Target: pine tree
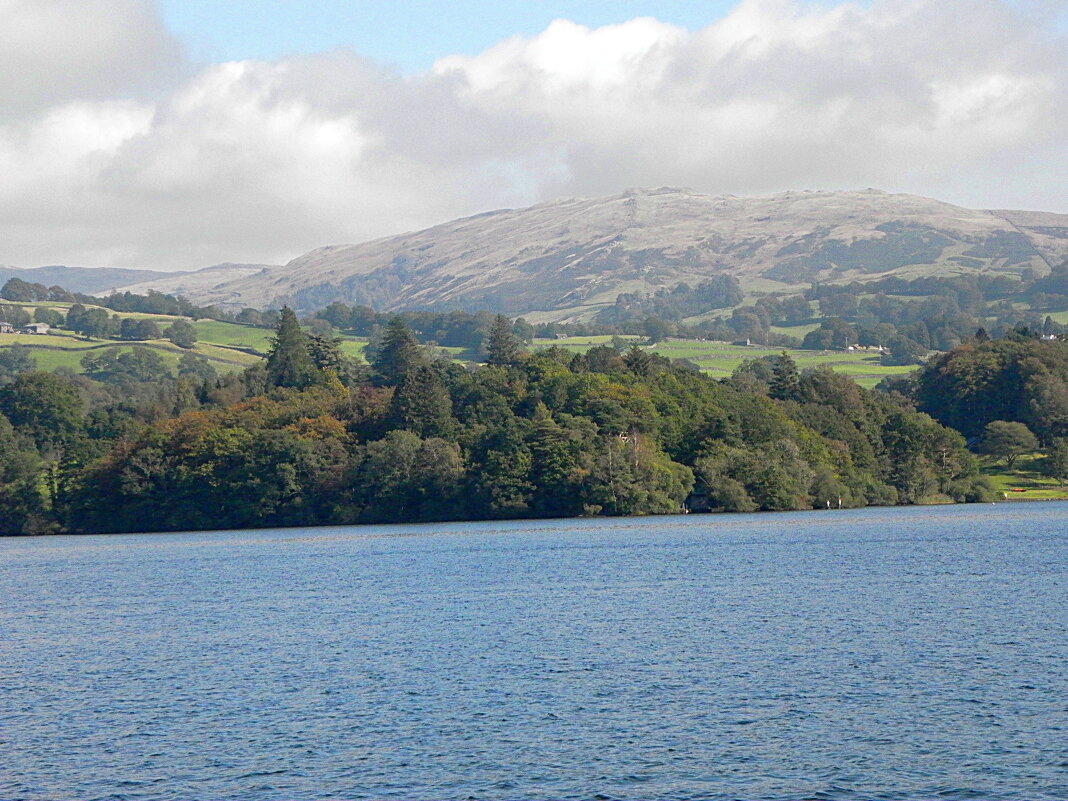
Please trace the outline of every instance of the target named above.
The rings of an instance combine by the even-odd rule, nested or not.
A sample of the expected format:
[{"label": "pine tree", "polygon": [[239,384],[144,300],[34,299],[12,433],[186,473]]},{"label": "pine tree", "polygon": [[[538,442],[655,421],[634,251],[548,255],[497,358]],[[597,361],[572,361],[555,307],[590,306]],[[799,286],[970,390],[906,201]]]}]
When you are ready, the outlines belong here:
[{"label": "pine tree", "polygon": [[432,367],[423,365],[416,367],[407,373],[395,391],[390,406],[390,416],[392,427],[411,431],[425,438],[446,436],[452,427],[452,407],[451,400],[443,381]]},{"label": "pine tree", "polygon": [[783,351],[776,361],[769,393],[771,397],[780,400],[797,400],[800,388],[800,380],[796,364],[786,351]]},{"label": "pine tree", "polygon": [[649,376],[653,370],[653,358],[651,354],[636,344],[633,344],[622,357],[624,362],[631,371],[640,376]]},{"label": "pine tree", "polygon": [[534,488],[533,506],[538,514],[565,516],[581,512],[582,508],[578,493],[579,488],[575,477],[577,465],[577,459],[570,446],[566,432],[553,420],[545,406],[539,403],[534,416],[534,428],[530,443],[532,462],[530,480]]},{"label": "pine tree", "polygon": [[383,336],[381,344],[372,361],[373,369],[383,384],[395,386],[401,384],[408,373],[418,367],[426,365],[426,356],[413,334],[400,317],[393,317],[389,322]]},{"label": "pine tree", "polygon": [[497,366],[506,366],[516,364],[522,351],[521,343],[512,331],[512,324],[508,318],[501,315],[496,315],[489,333],[487,345],[487,364]]},{"label": "pine tree", "polygon": [[318,382],[321,378],[321,374],[315,366],[309,354],[306,337],[300,327],[294,312],[286,306],[282,308],[272,343],[272,347],[266,363],[266,375],[268,385],[278,387],[306,388]]}]

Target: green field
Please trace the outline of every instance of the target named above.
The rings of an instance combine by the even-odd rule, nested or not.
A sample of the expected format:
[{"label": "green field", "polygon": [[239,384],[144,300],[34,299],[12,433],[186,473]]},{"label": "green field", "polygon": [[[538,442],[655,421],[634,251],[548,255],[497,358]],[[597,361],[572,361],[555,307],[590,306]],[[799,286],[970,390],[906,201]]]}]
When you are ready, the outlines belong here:
[{"label": "green field", "polygon": [[[703,372],[716,377],[727,377],[745,360],[780,354],[784,349],[758,346],[743,346],[703,340],[669,340],[650,347],[650,351],[672,358],[685,358],[697,364]],[[887,376],[906,374],[917,368],[910,366],[882,366],[877,353],[866,351],[820,351],[788,349],[787,353],[794,359],[799,369],[828,365],[838,372],[848,375],[861,385],[870,388]],[[535,347],[559,346],[575,352],[582,352],[594,345],[610,344],[612,337],[576,337],[556,340],[542,339],[535,340]],[[637,341],[637,337],[622,337],[626,340]]]},{"label": "green field", "polygon": [[[184,351],[165,339],[136,342],[88,339],[62,329],[53,329],[47,336],[22,334],[0,335],[0,349],[17,343],[27,346],[39,369],[48,370],[63,367],[82,372],[80,361],[88,350],[119,346],[124,352],[134,348],[150,348],[160,353],[172,369]],[[272,331],[239,324],[203,319],[192,323],[199,339],[191,351],[206,358],[218,372],[223,373],[240,370],[259,361],[269,350]],[[180,318],[176,316],[126,312],[105,311],[120,318],[151,319],[163,330]],[[350,356],[361,355],[367,339],[341,335],[341,351]],[[6,303],[31,309],[40,306],[55,307],[65,312],[71,304],[49,302],[31,303]]]},{"label": "green field", "polygon": [[[272,331],[238,324],[205,319],[192,323],[199,339],[192,351],[207,358],[219,372],[231,372],[255,363],[269,350]],[[0,348],[16,343],[29,347],[40,368],[50,370],[60,366],[81,372],[80,360],[88,349],[107,347],[149,347],[158,351],[173,365],[183,352],[165,339],[139,343],[86,339],[67,331],[56,329],[48,335],[0,335]],[[727,377],[744,360],[779,354],[783,349],[757,346],[741,346],[702,340],[673,340],[656,344],[650,350],[671,358],[686,358],[697,364],[702,371],[716,377]],[[801,369],[826,364],[869,388],[886,376],[909,373],[914,367],[885,367],[880,364],[878,354],[863,351],[849,352],[795,350],[788,351]],[[583,352],[592,346],[610,344],[614,337],[605,335],[556,339],[536,339],[534,349],[555,345],[573,352]],[[347,356],[362,356],[367,344],[367,339],[342,335],[341,350]],[[118,312],[118,318],[154,319],[162,330],[180,317]],[[442,347],[458,362],[473,361],[478,357],[469,350]],[[800,337],[815,324],[781,329]],[[623,342],[640,342],[642,338],[622,335]]]},{"label": "green field", "polygon": [[1068,500],[1068,486],[1061,487],[1056,480],[1043,475],[1038,471],[1042,454],[1032,454],[1020,457],[1014,466],[1014,470],[1010,471],[1000,464],[987,465],[982,468],[982,473],[989,478],[996,491],[1006,500]]}]

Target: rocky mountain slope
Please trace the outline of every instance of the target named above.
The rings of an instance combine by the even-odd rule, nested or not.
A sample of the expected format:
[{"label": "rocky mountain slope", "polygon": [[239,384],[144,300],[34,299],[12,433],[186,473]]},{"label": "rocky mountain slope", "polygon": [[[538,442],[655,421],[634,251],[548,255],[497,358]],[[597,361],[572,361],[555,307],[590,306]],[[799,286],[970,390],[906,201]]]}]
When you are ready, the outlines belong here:
[{"label": "rocky mountain slope", "polygon": [[885,277],[987,271],[1044,273],[1068,257],[1068,215],[1038,212],[971,210],[927,198],[876,191],[789,192],[763,197],[711,196],[683,189],[632,190],[611,197],[559,199],[524,209],[489,212],[414,232],[354,245],[322,247],[281,266],[243,274],[218,272],[219,282],[185,289],[194,302],[259,307],[286,305],[308,311],[338,300],[389,309],[422,308],[487,308],[516,314],[540,311],[541,320],[583,316],[613,303],[619,293],[650,292],[725,274],[737,277],[744,286],[772,291],[806,287],[813,281],[841,282]]}]

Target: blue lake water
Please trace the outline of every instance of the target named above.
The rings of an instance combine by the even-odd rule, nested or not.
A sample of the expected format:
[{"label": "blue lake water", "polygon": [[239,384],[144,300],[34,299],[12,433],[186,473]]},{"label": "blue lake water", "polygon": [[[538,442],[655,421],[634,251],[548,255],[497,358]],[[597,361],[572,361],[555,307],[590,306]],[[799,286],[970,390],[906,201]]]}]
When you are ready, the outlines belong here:
[{"label": "blue lake water", "polygon": [[867,798],[1068,798],[1068,503],[1041,503],[800,513],[337,528],[0,540],[0,798],[159,799],[432,798],[436,799]]}]

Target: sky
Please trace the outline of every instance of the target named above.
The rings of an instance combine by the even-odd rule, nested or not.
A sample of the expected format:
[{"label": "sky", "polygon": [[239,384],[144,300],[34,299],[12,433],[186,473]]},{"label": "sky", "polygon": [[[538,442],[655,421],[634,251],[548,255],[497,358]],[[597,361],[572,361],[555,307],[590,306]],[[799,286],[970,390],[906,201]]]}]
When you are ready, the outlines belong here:
[{"label": "sky", "polygon": [[317,246],[365,241],[496,208],[519,207],[560,197],[608,195],[633,187],[681,186],[712,194],[758,195],[789,190],[873,188],[924,195],[975,208],[1026,208],[1068,213],[1068,0],[903,0],[569,1],[339,0],[0,0],[0,264],[27,267],[52,264],[188,270],[221,262],[280,264]]}]

